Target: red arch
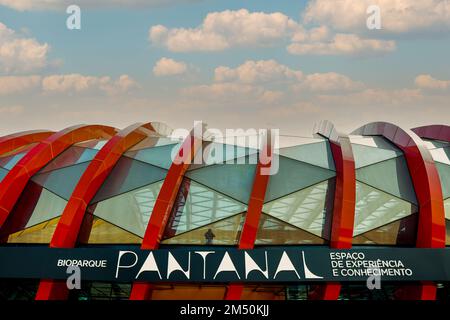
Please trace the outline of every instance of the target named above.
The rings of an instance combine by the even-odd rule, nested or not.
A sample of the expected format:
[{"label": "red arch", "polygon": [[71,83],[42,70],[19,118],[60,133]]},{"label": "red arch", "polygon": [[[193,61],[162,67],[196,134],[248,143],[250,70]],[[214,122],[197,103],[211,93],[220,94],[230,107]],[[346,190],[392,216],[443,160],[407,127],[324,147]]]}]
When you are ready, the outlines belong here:
[{"label": "red arch", "polygon": [[[185,173],[197,153],[201,147],[202,141],[202,137],[197,135],[197,131],[195,127],[184,141],[178,153],[167,174],[157,198],[147,226],[141,247],[141,249],[153,250],[158,248],[167,222],[175,202]],[[147,300],[151,298],[152,284],[145,282],[135,282],[132,287],[130,296],[130,300]],[[203,134],[203,128],[201,128],[201,134]]]},{"label": "red arch", "polygon": [[[130,126],[122,130],[109,140],[102,148],[91,162],[83,174],[73,192],[64,210],[53,235],[50,245],[50,247],[71,248],[76,245],[78,235],[80,231],[87,206],[92,199],[124,152],[147,137],[148,135],[148,130],[155,131],[151,123],[143,124],[139,123]],[[36,300],[42,300],[67,299],[68,291],[64,281],[46,280],[41,280],[36,296]]]},{"label": "red arch", "polygon": [[115,129],[111,127],[98,125],[80,125],[67,128],[48,137],[30,150],[11,170],[4,178],[0,184],[0,228],[2,227],[30,178],[38,171],[72,144],[87,140],[103,137],[109,137],[115,133]]},{"label": "red arch", "polygon": [[444,125],[428,125],[430,126],[426,126],[418,127],[411,130],[416,133],[419,137],[427,139],[438,140],[443,141],[450,142],[450,126]]},{"label": "red arch", "polygon": [[[336,179],[332,220],[330,239],[330,247],[336,249],[347,249],[352,247],[355,211],[356,193],[356,183],[355,164],[354,157],[350,140],[347,134],[338,132],[333,124],[328,121],[323,121],[318,124],[314,131],[318,134],[328,139],[329,141],[336,168]],[[328,283],[316,287],[310,297],[311,299],[334,300],[338,299],[341,287],[340,283]]]},{"label": "red arch", "polygon": [[12,151],[16,149],[32,143],[40,142],[50,136],[55,132],[49,131],[39,131],[26,131],[5,136],[0,137],[0,155]]},{"label": "red arch", "polygon": [[[445,247],[445,216],[442,190],[439,176],[435,164],[429,151],[422,140],[417,134],[410,130],[403,129],[390,123],[382,122],[375,122],[366,125],[354,131],[353,134],[366,135],[380,135],[387,139],[403,151],[407,162],[408,167],[419,204],[419,219],[416,242],[416,247],[425,248],[441,248]],[[435,299],[436,291],[436,286],[429,283],[423,283],[420,288],[417,295],[406,298],[425,299]],[[431,128],[427,131],[433,131]],[[420,132],[420,129],[415,129]]]},{"label": "red arch", "polygon": [[[239,249],[253,249],[255,243],[262,210],[264,203],[266,192],[270,177],[269,173],[271,169],[273,152],[273,142],[269,130],[269,134],[265,144],[256,168],[253,184],[246,215],[238,245]],[[240,300],[243,292],[244,286],[238,283],[228,285],[225,297],[226,300]],[[262,156],[265,161],[260,161]]]}]

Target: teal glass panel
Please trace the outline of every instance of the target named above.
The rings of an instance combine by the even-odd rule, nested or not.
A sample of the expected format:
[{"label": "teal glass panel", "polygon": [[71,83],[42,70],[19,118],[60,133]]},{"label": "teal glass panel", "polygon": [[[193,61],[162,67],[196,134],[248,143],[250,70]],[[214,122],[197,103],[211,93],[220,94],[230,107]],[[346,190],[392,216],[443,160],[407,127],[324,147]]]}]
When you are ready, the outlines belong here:
[{"label": "teal glass panel", "polygon": [[129,152],[136,151],[144,149],[149,149],[151,148],[164,146],[168,145],[181,144],[183,140],[173,138],[157,136],[149,136],[132,147],[128,150]]},{"label": "teal glass panel", "polygon": [[[256,168],[256,164],[222,164],[220,165],[213,165],[190,171],[186,173],[186,177],[203,184],[210,188],[218,191],[244,203],[248,203],[253,184]],[[255,163],[257,162],[255,157]]]},{"label": "teal glass panel", "polygon": [[92,140],[81,142],[74,145],[75,146],[85,148],[94,149],[98,151],[110,140],[100,139],[92,139]]},{"label": "teal glass panel", "polygon": [[140,237],[143,237],[148,224],[149,219],[163,182],[159,180],[159,182],[154,183],[111,198],[97,203],[89,207],[88,211],[98,217],[115,225]]},{"label": "teal glass panel", "polygon": [[436,162],[436,167],[438,171],[441,183],[443,195],[443,199],[445,199],[450,198],[450,166],[445,164],[443,164]]},{"label": "teal glass panel", "polygon": [[430,150],[432,156],[434,161],[438,163],[447,164],[445,165],[450,165],[450,148],[439,148]]},{"label": "teal glass panel", "polygon": [[279,149],[279,154],[286,157],[308,163],[317,166],[330,170],[335,170],[334,162],[331,150],[328,141],[323,141],[323,142],[308,144]]},{"label": "teal glass panel", "polygon": [[165,169],[169,169],[172,163],[172,154],[176,154],[180,147],[180,144],[169,144],[167,145],[143,149],[136,151],[130,151],[124,154],[125,156],[147,163],[151,164],[155,166],[160,167]]},{"label": "teal glass panel", "polygon": [[357,181],[356,186],[356,203],[354,227],[354,236],[359,235],[368,231],[379,227],[417,212],[417,207],[410,203],[362,183]]},{"label": "teal glass panel", "polygon": [[98,152],[98,150],[85,148],[74,146],[67,149],[59,155],[43,168],[38,173],[42,173],[51,171],[74,165],[91,161],[95,156]]},{"label": "teal glass panel", "polygon": [[95,196],[91,202],[92,204],[118,195],[143,186],[151,184],[157,181],[163,180],[167,174],[167,170],[125,157],[121,157]]},{"label": "teal glass panel", "polygon": [[285,222],[307,231],[320,237],[329,238],[325,226],[327,221],[330,222],[333,205],[334,189],[335,179],[323,182],[283,197],[268,203],[263,206],[263,212]]},{"label": "teal glass panel", "polygon": [[366,146],[358,144],[352,144],[352,146],[355,162],[355,168],[357,169],[387,160],[402,156],[402,154],[399,150],[391,149],[373,148],[375,147]]},{"label": "teal glass panel", "polygon": [[446,219],[449,219],[450,221],[450,198],[445,200],[444,201],[445,215]]},{"label": "teal glass panel", "polygon": [[369,185],[417,205],[417,201],[407,165],[404,156],[402,156],[359,169],[356,172],[356,179]]},{"label": "teal glass panel", "polygon": [[14,155],[2,158],[0,158],[0,166],[7,170],[11,170],[23,157],[28,152],[23,152]]},{"label": "teal glass panel", "polygon": [[273,200],[289,194],[298,190],[303,189],[334,177],[336,172],[329,170],[281,156],[278,156],[278,172],[270,177],[268,187],[266,194],[265,202],[269,202]]},{"label": "teal glass panel", "polygon": [[56,194],[57,195],[67,200],[69,199],[71,195],[79,180],[89,164],[88,161],[80,164],[67,167],[35,175],[31,180]]},{"label": "teal glass panel", "polygon": [[427,144],[428,149],[435,149],[449,147],[450,145],[450,143],[448,142],[436,140],[425,139],[421,139]]},{"label": "teal glass panel", "polygon": [[182,184],[179,193],[166,229],[165,236],[167,238],[177,235],[181,233],[201,227],[242,212],[247,211],[247,206],[220,193],[186,178]]},{"label": "teal glass panel", "polygon": [[67,203],[67,201],[53,193],[43,188],[39,198],[39,199],[32,213],[28,222],[25,227],[26,228],[33,226],[56,217],[61,216]]},{"label": "teal glass panel", "polygon": [[0,182],[2,181],[4,177],[8,174],[8,170],[1,168],[0,169]]}]

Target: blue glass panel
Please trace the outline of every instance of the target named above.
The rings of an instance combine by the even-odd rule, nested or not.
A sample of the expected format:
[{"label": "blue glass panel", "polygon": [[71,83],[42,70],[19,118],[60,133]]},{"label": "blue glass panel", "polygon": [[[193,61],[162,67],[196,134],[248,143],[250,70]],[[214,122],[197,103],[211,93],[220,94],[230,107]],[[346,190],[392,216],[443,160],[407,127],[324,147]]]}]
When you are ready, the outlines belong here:
[{"label": "blue glass panel", "polygon": [[167,145],[149,148],[143,149],[136,151],[129,151],[124,155],[146,163],[148,163],[165,169],[169,169],[172,163],[172,153],[176,153],[181,145],[179,144],[170,144]]},{"label": "blue glass panel", "polygon": [[0,168],[0,183],[4,177],[8,174],[8,171],[6,169]]}]

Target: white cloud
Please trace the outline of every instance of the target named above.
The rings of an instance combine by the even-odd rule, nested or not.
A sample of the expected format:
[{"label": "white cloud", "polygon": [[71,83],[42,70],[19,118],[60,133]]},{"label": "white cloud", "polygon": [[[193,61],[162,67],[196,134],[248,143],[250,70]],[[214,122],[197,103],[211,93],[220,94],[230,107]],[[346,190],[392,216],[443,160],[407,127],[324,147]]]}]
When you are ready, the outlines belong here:
[{"label": "white cloud", "polygon": [[331,40],[319,42],[294,42],[288,46],[288,52],[292,54],[301,55],[311,54],[320,55],[358,55],[365,54],[384,53],[393,51],[396,49],[396,45],[394,41],[390,40],[365,39],[353,34],[336,34]]},{"label": "white cloud", "polygon": [[38,76],[4,76],[0,78],[0,95],[5,95],[19,93],[33,89],[38,88],[40,85],[41,78]]},{"label": "white cloud", "polygon": [[395,33],[400,33],[429,30],[450,29],[450,4],[448,0],[332,0],[311,0],[304,13],[304,19],[305,23],[311,23],[327,25],[337,30],[358,33],[362,33],[367,32],[366,23],[367,15],[366,11],[369,5],[379,5],[381,12],[382,30],[386,32]]},{"label": "white cloud", "polygon": [[339,92],[354,91],[363,89],[364,87],[363,83],[355,81],[344,75],[333,72],[328,73],[318,73],[307,75],[304,80],[304,81],[299,84],[294,86],[295,89],[300,90],[305,90],[313,92],[332,92],[330,91]]},{"label": "white cloud", "polygon": [[436,89],[441,90],[450,89],[450,81],[448,80],[441,80],[433,78],[431,75],[425,74],[424,74],[417,76],[415,79],[415,83],[417,87],[425,89]]},{"label": "white cloud", "polygon": [[169,29],[161,25],[157,25],[150,28],[149,33],[149,38],[152,43],[166,47],[171,51],[179,52],[198,51],[217,51],[226,49],[237,46],[247,47],[252,46],[262,46],[271,45],[275,42],[284,39],[295,32],[299,27],[297,23],[284,14],[278,12],[272,13],[254,12],[250,13],[247,9],[241,9],[236,11],[226,10],[227,11],[209,13],[205,18],[202,24],[196,28],[177,28]]},{"label": "white cloud", "polygon": [[0,115],[5,116],[17,115],[23,113],[24,109],[24,107],[20,105],[13,105],[11,106],[0,106]]},{"label": "white cloud", "polygon": [[249,60],[234,69],[225,66],[221,66],[215,69],[215,81],[221,82],[236,81],[249,84],[254,83],[285,81],[300,81],[303,75],[301,71],[293,70],[286,66],[281,64],[274,60],[263,60],[257,61]]},{"label": "white cloud", "polygon": [[156,63],[153,69],[153,71],[154,75],[159,76],[164,76],[179,75],[185,73],[187,70],[187,65],[183,62],[176,61],[172,59],[163,57],[158,61]]},{"label": "white cloud", "polygon": [[15,31],[8,28],[4,24],[0,22],[0,71],[8,74],[15,73],[25,73],[41,69],[47,66],[47,56],[50,49],[49,44],[40,44],[37,40],[30,38],[24,38],[18,35]]}]

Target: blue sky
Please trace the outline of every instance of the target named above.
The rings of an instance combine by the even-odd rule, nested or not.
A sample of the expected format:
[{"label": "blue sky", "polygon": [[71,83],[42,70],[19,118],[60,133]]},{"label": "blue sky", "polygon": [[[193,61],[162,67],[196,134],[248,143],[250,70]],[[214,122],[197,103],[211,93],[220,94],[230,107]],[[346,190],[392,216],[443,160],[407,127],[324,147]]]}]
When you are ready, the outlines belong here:
[{"label": "blue sky", "polygon": [[[399,122],[405,127],[436,122],[449,123],[450,57],[450,4],[445,0],[373,0],[381,9],[382,30],[367,30],[364,22],[367,14],[357,5],[343,13],[339,10],[351,0],[269,1],[178,1],[165,5],[152,5],[155,1],[114,1],[114,6],[105,1],[80,1],[82,30],[67,30],[66,0],[49,1],[0,0],[0,22],[10,35],[0,36],[0,48],[10,48],[14,41],[32,39],[36,43],[15,46],[16,55],[27,52],[26,57],[19,61],[0,53],[0,84],[7,83],[13,88],[0,89],[0,134],[24,129],[47,128],[58,129],[77,122],[102,122],[122,127],[137,121],[161,120],[172,126],[190,127],[194,120],[204,120],[214,127],[254,127],[276,126],[289,132],[305,135],[310,133],[313,122],[325,119],[333,121],[345,130],[353,130],[367,121],[386,120]],[[242,31],[216,21],[213,31],[202,28],[203,19],[214,12],[229,19],[231,24],[242,18],[246,29]],[[168,29],[163,40],[149,37],[151,27],[161,25]],[[207,36],[218,36],[227,43],[226,48],[212,47]],[[275,32],[275,36],[265,37],[257,33],[260,20],[266,21],[267,33]],[[45,57],[32,57],[33,51],[27,45],[42,48],[46,44]],[[163,58],[169,59],[162,74],[157,75],[153,68]],[[217,80],[216,70],[220,67],[230,68],[225,80]],[[327,31],[325,36],[312,40],[314,27]],[[186,46],[183,37],[200,37],[196,45]],[[292,24],[283,28],[279,18],[271,15],[277,12]],[[302,54],[293,53],[286,48],[295,42]],[[181,29],[183,33],[172,39],[169,34]],[[347,36],[337,43],[334,37],[341,34]],[[248,44],[239,40],[239,36],[250,38]],[[126,74],[127,85],[117,79]],[[252,81],[245,77],[250,73],[257,75]],[[296,34],[302,34],[302,41],[293,40]],[[307,22],[303,16],[309,14],[312,21]],[[240,9],[247,9],[248,13],[238,14]],[[171,40],[176,45],[171,48],[168,44]],[[301,72],[302,76],[292,76],[296,72]],[[361,5],[369,2],[360,0]],[[78,87],[81,80],[83,88]]]}]

